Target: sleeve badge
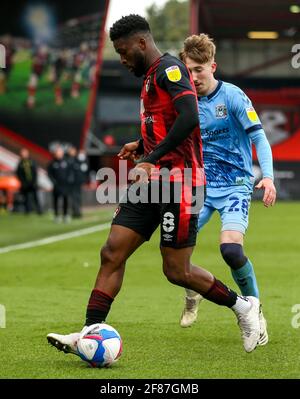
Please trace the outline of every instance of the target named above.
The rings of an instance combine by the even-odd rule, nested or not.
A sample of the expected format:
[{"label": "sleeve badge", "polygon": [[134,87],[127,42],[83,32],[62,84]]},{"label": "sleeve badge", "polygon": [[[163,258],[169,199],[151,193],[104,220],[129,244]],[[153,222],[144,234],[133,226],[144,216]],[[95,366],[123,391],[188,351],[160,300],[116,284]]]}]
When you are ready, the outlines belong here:
[{"label": "sleeve badge", "polygon": [[254,108],[252,107],[246,109],[247,115],[249,120],[254,123],[255,122],[259,122],[259,118]]},{"label": "sleeve badge", "polygon": [[172,82],[177,82],[181,80],[182,76],[180,69],[177,65],[175,65],[165,69],[165,73],[166,72],[168,79]]}]

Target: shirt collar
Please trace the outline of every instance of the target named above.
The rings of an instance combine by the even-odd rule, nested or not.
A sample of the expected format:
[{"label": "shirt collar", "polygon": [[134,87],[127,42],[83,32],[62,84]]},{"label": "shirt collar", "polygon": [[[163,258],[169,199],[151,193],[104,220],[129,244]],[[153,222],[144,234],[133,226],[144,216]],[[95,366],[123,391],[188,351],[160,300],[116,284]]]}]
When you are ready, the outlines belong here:
[{"label": "shirt collar", "polygon": [[217,86],[212,93],[211,93],[207,96],[200,96],[199,95],[198,100],[209,100],[215,96],[219,91],[223,83],[221,80],[218,80],[218,82]]}]

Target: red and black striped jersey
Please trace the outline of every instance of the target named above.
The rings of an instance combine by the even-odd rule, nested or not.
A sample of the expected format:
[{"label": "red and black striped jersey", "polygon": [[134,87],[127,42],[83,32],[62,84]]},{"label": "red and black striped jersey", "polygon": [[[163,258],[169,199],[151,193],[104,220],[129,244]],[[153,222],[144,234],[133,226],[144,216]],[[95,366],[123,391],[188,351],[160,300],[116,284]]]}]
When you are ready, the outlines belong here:
[{"label": "red and black striped jersey", "polygon": [[[195,87],[191,76],[185,64],[176,58],[167,53],[157,60],[148,70],[145,76],[141,94],[141,108],[140,112],[141,122],[141,132],[143,140],[144,154],[146,156],[151,153],[160,142],[167,136],[177,117],[177,113],[174,105],[174,101],[182,96],[191,95],[195,97],[195,102],[197,102],[197,96]],[[183,171],[184,168],[203,169],[202,145],[200,131],[200,126],[197,126],[186,139],[179,144],[176,148],[160,158],[157,164],[157,168],[179,169]],[[201,179],[193,183],[199,185],[205,184],[204,173]]]}]

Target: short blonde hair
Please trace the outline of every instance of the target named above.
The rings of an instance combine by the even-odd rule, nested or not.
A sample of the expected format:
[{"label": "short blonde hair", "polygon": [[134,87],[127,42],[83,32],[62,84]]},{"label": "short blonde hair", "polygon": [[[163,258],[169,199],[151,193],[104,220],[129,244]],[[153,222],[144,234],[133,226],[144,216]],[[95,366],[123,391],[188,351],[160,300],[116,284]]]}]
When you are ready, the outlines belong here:
[{"label": "short blonde hair", "polygon": [[199,62],[200,64],[204,64],[208,62],[214,61],[216,52],[216,47],[213,39],[206,34],[202,33],[199,35],[192,35],[185,39],[184,43],[184,47],[179,54],[180,59],[185,63],[186,57],[190,58],[196,62]]}]

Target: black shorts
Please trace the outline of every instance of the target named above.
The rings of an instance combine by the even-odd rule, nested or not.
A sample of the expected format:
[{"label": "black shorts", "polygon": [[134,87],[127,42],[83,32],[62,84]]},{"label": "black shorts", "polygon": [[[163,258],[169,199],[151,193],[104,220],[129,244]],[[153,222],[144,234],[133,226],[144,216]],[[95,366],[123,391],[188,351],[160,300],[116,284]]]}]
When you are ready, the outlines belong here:
[{"label": "black shorts", "polygon": [[[129,187],[126,194],[126,202],[121,201],[115,213],[112,223],[114,225],[121,225],[131,229],[141,235],[148,241],[156,229],[160,224],[160,233],[161,237],[160,244],[163,247],[181,248],[194,246],[196,244],[198,221],[198,216],[204,201],[204,187],[185,187],[181,195],[181,202],[178,202],[178,196],[174,196],[174,183],[171,183],[170,195],[168,203],[160,197],[157,202],[151,201],[148,194],[148,201],[134,203],[128,198],[128,194],[133,186]],[[151,185],[160,183],[155,183],[151,182],[148,186],[148,193],[149,195]],[[193,200],[197,194],[197,201]],[[163,193],[166,194],[165,188]]]}]

